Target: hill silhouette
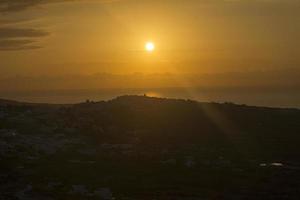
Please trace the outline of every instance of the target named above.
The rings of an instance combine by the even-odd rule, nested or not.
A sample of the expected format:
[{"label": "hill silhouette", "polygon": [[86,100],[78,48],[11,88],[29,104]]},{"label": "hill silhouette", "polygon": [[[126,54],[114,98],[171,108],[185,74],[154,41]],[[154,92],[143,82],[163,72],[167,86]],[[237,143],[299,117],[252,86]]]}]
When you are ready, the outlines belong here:
[{"label": "hill silhouette", "polygon": [[167,99],[142,96],[122,96],[111,100],[96,102],[88,101],[84,103],[67,105],[33,104],[2,100],[0,104],[0,159],[7,161],[0,168],[0,175],[3,174],[0,192],[8,199],[12,199],[21,192],[26,198],[32,199],[36,196],[40,198],[49,196],[55,199],[98,199],[106,195],[106,199],[112,199],[112,195],[122,199],[250,199],[296,199],[299,195],[300,162],[299,158],[300,132],[300,109],[290,109],[257,107],[227,103],[208,103],[177,99]]},{"label": "hill silhouette", "polygon": [[[195,101],[187,100],[166,99],[141,96],[124,96],[105,102],[86,103],[74,105],[65,111],[65,117],[71,125],[97,137],[102,140],[111,138],[110,142],[131,141],[133,137],[137,137],[146,144],[169,145],[178,145],[199,143],[203,144],[214,145],[218,144],[231,148],[244,149],[246,154],[257,152],[261,156],[265,154],[272,156],[281,155],[298,156],[297,148],[300,143],[300,111],[296,109],[284,109],[257,107],[227,103],[222,104],[214,103],[200,103]],[[250,152],[247,148],[251,148]]]}]

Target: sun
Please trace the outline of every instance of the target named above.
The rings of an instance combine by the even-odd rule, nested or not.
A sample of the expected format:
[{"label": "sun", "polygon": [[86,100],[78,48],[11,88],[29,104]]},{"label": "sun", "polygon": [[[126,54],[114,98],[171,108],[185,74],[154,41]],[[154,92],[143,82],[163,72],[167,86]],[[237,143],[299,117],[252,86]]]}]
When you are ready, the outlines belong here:
[{"label": "sun", "polygon": [[152,42],[146,42],[145,46],[145,50],[149,52],[153,52],[155,49],[155,44]]}]

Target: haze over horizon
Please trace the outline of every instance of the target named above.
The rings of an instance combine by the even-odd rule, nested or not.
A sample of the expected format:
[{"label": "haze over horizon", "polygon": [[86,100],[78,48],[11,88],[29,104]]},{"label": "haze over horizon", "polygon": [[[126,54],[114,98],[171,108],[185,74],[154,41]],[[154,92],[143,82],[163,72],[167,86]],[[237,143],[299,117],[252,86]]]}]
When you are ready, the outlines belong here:
[{"label": "haze over horizon", "polygon": [[[183,1],[165,0],[158,1],[142,0],[79,0],[75,1],[63,0],[52,1],[48,0],[0,0],[0,91],[59,90],[129,88],[174,88],[178,87],[216,89],[224,92],[229,89],[235,89],[236,93],[249,89],[256,92],[275,91],[291,100],[300,89],[299,77],[300,73],[299,41],[300,29],[300,1],[296,0],[209,0],[187,0]],[[155,44],[155,49],[152,53],[145,51],[144,46],[149,40]]]}]

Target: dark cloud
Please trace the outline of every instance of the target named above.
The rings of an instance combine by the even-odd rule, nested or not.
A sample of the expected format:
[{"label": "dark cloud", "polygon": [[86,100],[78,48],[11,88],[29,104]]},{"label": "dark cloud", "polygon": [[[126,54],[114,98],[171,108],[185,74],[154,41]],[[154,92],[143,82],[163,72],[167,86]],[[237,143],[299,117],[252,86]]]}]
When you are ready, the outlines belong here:
[{"label": "dark cloud", "polygon": [[0,27],[0,39],[12,38],[25,37],[40,37],[47,36],[48,34],[46,31],[34,29],[30,29],[14,28],[6,28]]},{"label": "dark cloud", "polygon": [[[2,19],[0,19],[0,51],[14,50],[18,50],[33,49],[41,48],[40,46],[32,45],[32,43],[37,42],[38,38],[43,37],[49,35],[49,33],[45,31],[36,29],[22,28],[16,28],[11,26],[15,26],[19,22],[23,22],[27,19],[16,19],[12,18],[13,14],[26,10],[26,9],[42,5],[47,4],[70,2],[79,1],[86,1],[84,0],[0,0],[0,18],[2,15]],[[113,2],[118,0],[99,0],[99,3]]]},{"label": "dark cloud", "polygon": [[41,48],[40,46],[34,45],[32,44],[35,43],[37,38],[43,37],[48,35],[49,33],[45,31],[36,29],[20,28],[19,28],[0,27],[0,51],[15,50],[19,50],[34,49]]},{"label": "dark cloud", "polygon": [[29,19],[23,19],[15,18],[14,14],[25,10],[29,8],[50,3],[66,2],[70,2],[73,0],[0,0],[0,18],[2,15],[2,19],[0,19],[0,51],[13,51],[20,50],[37,49],[42,47],[38,45],[34,45],[39,41],[39,38],[49,35],[49,33],[43,30],[31,28],[21,28],[17,26],[19,22],[25,22]]},{"label": "dark cloud", "polygon": [[[0,12],[12,12],[21,11],[26,9],[32,7],[45,4],[54,3],[68,2],[81,1],[88,1],[86,0],[0,0]],[[98,0],[99,3],[103,3],[119,1],[120,0]]]},{"label": "dark cloud", "polygon": [[36,41],[33,40],[21,39],[16,39],[12,40],[0,40],[0,51],[13,51],[20,50],[37,49],[42,47],[32,44]]},{"label": "dark cloud", "polygon": [[[52,1],[40,0],[0,0],[0,12],[9,12],[20,11],[30,7],[45,3],[52,2]],[[53,2],[57,2],[56,0],[52,0],[54,1]]]},{"label": "dark cloud", "polygon": [[20,28],[18,23],[23,22],[28,20],[27,18],[23,19],[17,18],[13,15],[8,14],[14,11],[21,11],[27,8],[47,2],[43,0],[0,0],[0,16],[2,16],[2,19],[0,19],[0,51],[9,51],[24,50],[41,48],[40,46],[33,44],[40,38],[49,35],[49,33],[43,30],[36,29],[32,28]]}]

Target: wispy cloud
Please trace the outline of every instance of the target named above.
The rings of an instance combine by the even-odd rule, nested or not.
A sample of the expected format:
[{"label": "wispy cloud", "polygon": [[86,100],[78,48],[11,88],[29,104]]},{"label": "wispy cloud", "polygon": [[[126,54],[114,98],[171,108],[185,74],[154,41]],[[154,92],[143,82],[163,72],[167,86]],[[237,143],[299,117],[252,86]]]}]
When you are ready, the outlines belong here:
[{"label": "wispy cloud", "polygon": [[27,8],[47,2],[43,0],[0,0],[0,15],[2,18],[0,21],[0,51],[8,51],[25,50],[41,48],[41,46],[35,44],[39,38],[47,36],[49,33],[43,30],[35,29],[34,28],[20,27],[19,22],[23,22],[29,20],[14,16],[19,12],[24,10]]},{"label": "wispy cloud", "polygon": [[21,11],[28,8],[39,5],[49,3],[54,3],[66,1],[73,1],[71,0],[0,0],[0,12],[12,12]]},{"label": "wispy cloud", "polygon": [[0,50],[5,51],[13,51],[20,50],[37,49],[42,47],[37,45],[32,44],[36,41],[33,40],[19,39],[16,39],[12,40],[0,40]]},{"label": "wispy cloud", "polygon": [[[41,48],[41,46],[33,44],[39,40],[39,38],[44,37],[49,35],[49,33],[43,30],[31,28],[21,28],[18,26],[18,22],[23,22],[27,20],[18,18],[16,20],[14,15],[26,10],[32,8],[47,4],[62,3],[67,3],[89,1],[87,0],[0,0],[0,16],[2,16],[2,19],[0,19],[0,51],[15,50],[25,50]],[[119,0],[100,0],[96,2],[103,3],[108,3],[117,1]]]},{"label": "wispy cloud", "polygon": [[47,36],[48,34],[46,31],[34,29],[23,28],[6,28],[0,27],[0,39],[15,38],[24,37],[29,38],[40,37]]},{"label": "wispy cloud", "polygon": [[35,45],[34,44],[38,38],[47,36],[49,33],[43,30],[24,28],[23,28],[22,28],[0,27],[0,51],[4,51],[11,50],[9,51],[16,50],[24,50],[41,48],[41,46]]},{"label": "wispy cloud", "polygon": [[[0,0],[0,12],[12,12],[21,11],[28,8],[36,6],[45,4],[54,3],[70,2],[89,1],[87,0]],[[119,1],[121,0],[99,0],[96,2],[103,3],[109,3]]]}]

